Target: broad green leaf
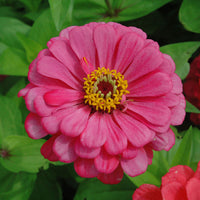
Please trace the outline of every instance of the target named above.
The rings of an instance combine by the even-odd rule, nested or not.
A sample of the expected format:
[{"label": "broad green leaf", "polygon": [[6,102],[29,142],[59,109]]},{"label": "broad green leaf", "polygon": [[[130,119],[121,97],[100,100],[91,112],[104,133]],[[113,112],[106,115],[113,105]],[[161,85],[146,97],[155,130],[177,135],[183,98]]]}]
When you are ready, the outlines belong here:
[{"label": "broad green leaf", "polygon": [[196,107],[186,100],[186,112],[195,113],[200,113],[200,110]]},{"label": "broad green leaf", "polygon": [[41,147],[45,141],[46,140],[39,139],[41,140],[35,140],[28,138],[30,137],[24,136],[11,135],[3,139],[3,141],[2,148],[7,150],[9,153],[9,158],[6,158],[1,160],[1,164],[7,169],[13,172],[17,173],[23,171],[33,173],[37,173],[41,167],[46,168],[44,169],[48,168],[48,161],[41,155],[40,150]]},{"label": "broad green leaf", "polygon": [[0,17],[10,17],[15,18],[19,17],[19,13],[16,12],[13,7],[6,6],[2,6],[1,8],[0,6]]},{"label": "broad green leaf", "polygon": [[13,173],[7,170],[0,165],[0,199],[3,200],[28,200],[31,193],[33,189],[35,181],[37,176],[35,174],[25,173]]},{"label": "broad green leaf", "polygon": [[57,31],[54,23],[49,9],[47,10],[46,10],[37,18],[30,31],[28,35],[31,39],[39,43],[42,47],[42,48],[46,48],[47,47],[46,45],[49,40],[53,37],[58,36],[58,31]]},{"label": "broad green leaf", "polygon": [[[192,127],[190,127],[185,134],[184,138],[182,139],[181,140],[176,151],[173,154],[173,158],[171,164],[171,168],[172,166],[181,165],[189,165],[191,156],[192,137]],[[177,144],[177,141],[176,142]]]},{"label": "broad green leaf", "polygon": [[200,14],[199,10],[200,6],[200,1],[198,0],[183,0],[179,11],[179,19],[181,23],[182,23],[187,30],[197,33],[200,33]]},{"label": "broad green leaf", "polygon": [[0,56],[1,54],[4,50],[8,48],[8,46],[2,42],[0,42]]},{"label": "broad green leaf", "polygon": [[49,0],[50,8],[53,19],[57,30],[59,31],[65,26],[70,26],[72,23],[72,15],[74,0]]},{"label": "broad green leaf", "polygon": [[30,29],[30,27],[28,25],[17,19],[6,17],[0,17],[0,42],[2,42],[11,47],[20,48],[21,48],[21,45],[19,41],[18,40],[16,33],[21,33],[26,34]]},{"label": "broad green leaf", "polygon": [[[172,1],[173,0],[158,0],[154,1],[144,0],[127,0],[125,1],[119,0],[117,1],[121,1],[121,5],[116,10],[120,12],[116,13],[116,18],[112,18],[116,21],[124,21],[136,19],[144,16],[156,10],[166,4]],[[113,0],[114,3],[115,0]]]},{"label": "broad green leaf", "polygon": [[30,197],[29,200],[46,200],[44,199],[53,200],[62,200],[62,192],[60,186],[56,180],[52,178],[52,174],[48,174],[47,175],[48,171],[43,171],[38,173],[37,180],[36,180],[34,188]]},{"label": "broad green leaf", "polygon": [[118,200],[124,199],[125,200],[131,199],[134,189],[134,185],[125,177],[124,177],[123,181],[116,185],[110,185],[104,184],[98,180],[96,179],[90,179],[83,182],[80,185],[75,196],[74,200],[86,200],[84,199],[91,200],[109,200],[113,199]]},{"label": "broad green leaf", "polygon": [[170,55],[174,61],[176,65],[176,72],[182,80],[186,77],[189,72],[190,66],[188,62],[189,59],[192,55],[197,49],[200,45],[200,42],[181,42],[183,43],[178,43],[166,45],[161,47],[160,50],[162,52]]},{"label": "broad green leaf", "polygon": [[3,139],[4,139],[8,136],[13,135],[26,135],[25,131],[24,126],[22,123],[22,119],[20,111],[18,107],[17,102],[13,101],[13,99],[8,97],[0,96],[0,106],[1,110],[0,115],[0,144],[2,143]]},{"label": "broad green leaf", "polygon": [[26,9],[27,8],[31,11],[36,11],[38,8],[42,0],[18,0],[21,2],[25,5]]},{"label": "broad green leaf", "polygon": [[25,52],[19,49],[13,48],[9,47],[11,48],[7,48],[0,56],[0,74],[7,75],[23,76],[27,76],[28,72],[28,68],[29,64],[28,64]]},{"label": "broad green leaf", "polygon": [[25,50],[28,62],[30,63],[37,57],[38,53],[42,50],[42,46],[37,42],[23,34],[17,34],[18,38]]}]

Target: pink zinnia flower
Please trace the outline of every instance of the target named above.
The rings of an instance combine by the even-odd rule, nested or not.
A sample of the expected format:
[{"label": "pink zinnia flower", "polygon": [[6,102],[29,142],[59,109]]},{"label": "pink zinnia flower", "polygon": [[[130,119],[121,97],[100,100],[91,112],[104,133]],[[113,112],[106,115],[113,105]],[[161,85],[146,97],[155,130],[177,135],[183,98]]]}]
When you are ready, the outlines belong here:
[{"label": "pink zinnia flower", "polygon": [[133,27],[127,27],[113,22],[109,23],[92,23],[79,27],[70,27],[63,30],[59,37],[53,38],[47,44],[48,48],[40,52],[37,58],[31,63],[28,76],[30,84],[19,92],[19,96],[23,96],[30,112],[25,123],[26,130],[31,138],[38,139],[48,135],[52,135],[43,146],[41,152],[44,157],[52,161],[61,161],[67,163],[74,162],[74,168],[81,177],[96,177],[103,182],[112,184],[120,182],[123,176],[123,171],[132,177],[144,173],[152,160],[153,154],[152,149],[159,151],[163,149],[168,150],[172,147],[175,141],[175,137],[169,126],[182,124],[185,114],[185,102],[182,92],[182,84],[180,78],[174,73],[175,67],[173,60],[167,55],[160,53],[158,43],[146,38],[146,34],[140,29]]},{"label": "pink zinnia flower", "polygon": [[132,200],[199,200],[200,198],[200,163],[199,161],[197,169],[195,173],[194,172],[190,167],[182,165],[177,165],[179,166],[172,167],[166,175],[162,177],[162,184],[160,188],[159,188],[154,185],[148,184],[144,184],[142,185],[134,192]]}]

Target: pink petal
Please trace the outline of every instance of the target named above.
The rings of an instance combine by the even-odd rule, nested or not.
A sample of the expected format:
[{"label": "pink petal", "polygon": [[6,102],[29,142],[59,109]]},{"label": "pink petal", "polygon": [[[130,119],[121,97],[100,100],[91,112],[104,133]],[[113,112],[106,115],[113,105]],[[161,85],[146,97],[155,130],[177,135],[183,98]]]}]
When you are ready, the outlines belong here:
[{"label": "pink petal", "polygon": [[197,169],[194,175],[194,177],[197,177],[195,178],[200,179],[200,160],[198,163]]},{"label": "pink petal", "polygon": [[164,150],[169,151],[175,143],[175,135],[171,129],[168,130],[168,131],[164,133],[156,134],[155,138],[154,139],[151,144],[153,149],[157,151],[159,151]]},{"label": "pink petal", "polygon": [[130,66],[129,67],[124,74],[126,81],[127,79],[129,84],[131,82],[134,80],[138,79],[138,78],[147,74],[153,71],[157,68],[159,67],[159,66],[162,62],[162,54],[157,50],[151,47],[146,47],[148,48],[145,48],[141,51],[137,55]]},{"label": "pink petal", "polygon": [[90,148],[93,148],[102,146],[105,142],[108,134],[109,134],[107,126],[105,120],[104,114],[97,112],[96,112],[89,118],[88,123],[86,128],[80,136],[80,140],[83,145]]},{"label": "pink petal", "polygon": [[35,113],[36,111],[34,105],[34,101],[36,97],[40,96],[44,97],[42,96],[48,91],[49,91],[48,89],[40,87],[35,87],[31,89],[30,89],[27,93],[25,97],[25,102],[28,110],[30,110],[30,111]]},{"label": "pink petal", "polygon": [[88,120],[91,110],[92,109],[88,106],[84,106],[81,108],[77,108],[77,109],[70,112],[65,116],[60,125],[60,129],[63,134],[67,136],[74,137],[75,137],[81,134],[87,125]]},{"label": "pink petal", "polygon": [[53,151],[53,145],[55,140],[58,136],[59,135],[55,135],[53,136],[45,142],[41,148],[41,153],[44,157],[45,158],[49,160],[55,162],[53,161],[57,161],[59,160],[57,156]]},{"label": "pink petal", "polygon": [[172,108],[171,111],[172,115],[171,113],[171,124],[174,125],[178,125],[182,124],[182,123],[184,120],[186,112],[185,113],[185,108],[186,104],[185,97],[184,98],[183,94],[180,94],[179,96],[180,100],[180,104]]},{"label": "pink petal", "polygon": [[60,37],[65,39],[69,39],[69,32],[76,27],[78,26],[70,26],[66,28],[61,31],[59,35]]},{"label": "pink petal", "polygon": [[182,93],[183,89],[183,86],[181,80],[178,75],[174,73],[171,78],[172,79],[173,87],[171,92],[177,94],[178,94]]},{"label": "pink petal", "polygon": [[94,30],[94,41],[97,51],[98,58],[99,62],[99,67],[106,67],[111,68],[112,66],[112,61],[115,48],[117,40],[116,35],[116,33],[113,27],[108,25],[109,24],[104,24],[97,26]]},{"label": "pink petal", "polygon": [[140,79],[129,84],[128,89],[130,92],[131,93],[126,96],[129,97],[133,97],[134,100],[134,97],[151,97],[163,95],[168,93],[172,88],[172,84],[171,80],[167,74],[162,73],[158,72],[158,73],[151,74],[143,77]]},{"label": "pink petal", "polygon": [[126,33],[122,38],[119,43],[117,53],[115,60],[114,69],[123,73],[126,68],[128,67],[135,57],[138,52],[142,49],[144,44],[144,40],[141,37],[134,33]]},{"label": "pink petal", "polygon": [[79,60],[76,55],[71,48],[71,47],[69,44],[69,42],[61,39],[57,39],[59,40],[52,41],[50,45],[48,47],[52,54],[62,63],[67,67],[70,72],[80,80],[82,81],[83,77],[86,76],[84,72],[80,66]]},{"label": "pink petal", "polygon": [[153,151],[150,145],[146,145],[144,148],[145,151],[148,159],[148,165],[151,165],[152,163],[153,155]]},{"label": "pink petal", "polygon": [[138,150],[138,153],[136,157],[131,159],[126,159],[122,158],[121,160],[121,164],[122,168],[126,174],[127,174],[132,177],[137,176],[143,173],[147,170],[148,163],[148,159],[146,153],[143,148],[142,148]]},{"label": "pink petal", "polygon": [[85,74],[89,74],[96,69],[95,68],[84,56],[80,61],[80,64],[82,68],[85,73]]},{"label": "pink petal", "polygon": [[71,102],[76,100],[83,99],[83,95],[84,95],[82,91],[75,90],[71,89],[69,89],[65,88],[67,89],[53,90],[51,91],[46,93],[44,96],[45,101],[48,105],[57,106],[61,105],[65,103]]},{"label": "pink petal", "polygon": [[115,118],[117,122],[120,126],[123,131],[126,135],[131,144],[137,147],[142,147],[148,143],[153,139],[154,135],[154,133],[150,131],[147,127],[138,121],[128,115],[116,110],[116,111],[113,112]]},{"label": "pink petal", "polygon": [[159,44],[156,42],[150,39],[146,39],[145,42],[144,46],[147,47],[152,47],[157,50],[159,50]]},{"label": "pink petal", "polygon": [[92,30],[88,27],[87,26],[84,26],[80,27],[76,27],[72,29],[69,33],[69,41],[74,52],[75,52],[79,59],[81,59],[84,57],[86,57],[93,66],[96,66],[96,51],[95,46],[93,40],[93,34]]},{"label": "pink petal", "polygon": [[135,27],[130,27],[128,28],[132,30],[130,31],[134,31],[133,32],[138,34],[139,35],[144,39],[148,38],[147,37],[147,34],[139,28]]},{"label": "pink petal", "polygon": [[81,158],[77,159],[74,163],[74,168],[78,175],[82,177],[89,178],[98,177],[96,176],[100,173],[96,170],[94,163],[94,160],[92,159],[82,159]]},{"label": "pink petal", "polygon": [[128,109],[135,113],[139,114],[141,116],[148,121],[153,124],[159,125],[163,125],[167,124],[170,119],[171,115],[170,109],[166,106],[160,103],[152,102],[129,102],[128,107]]},{"label": "pink petal", "polygon": [[107,139],[104,145],[104,147],[107,152],[112,155],[116,155],[122,153],[122,152],[127,146],[127,139],[126,135],[113,120],[110,115],[105,115],[106,119],[105,120],[107,124],[107,126],[109,130],[109,134],[107,135]]},{"label": "pink petal", "polygon": [[78,157],[75,152],[74,149],[74,140],[68,137],[61,135],[57,137],[54,142],[53,149],[53,150],[58,157],[61,162],[70,163],[75,161]]},{"label": "pink petal", "polygon": [[169,185],[170,185],[174,182],[181,184],[183,186],[185,186],[186,182],[192,177],[194,176],[194,172],[190,167],[182,165],[178,165],[173,167],[172,167],[166,175],[162,177],[162,186]]},{"label": "pink petal", "polygon": [[187,183],[186,187],[187,195],[188,199],[191,200],[199,200],[200,198],[200,179],[195,178],[191,178]]},{"label": "pink petal", "polygon": [[112,156],[107,153],[105,152],[107,151],[102,150],[98,156],[94,159],[94,163],[96,168],[99,172],[108,174],[113,172],[117,167],[119,164],[119,160],[116,156]]},{"label": "pink petal", "polygon": [[137,156],[138,150],[139,149],[130,144],[128,144],[127,148],[123,151],[122,156],[124,159],[131,159]]},{"label": "pink petal", "polygon": [[82,158],[86,158],[89,159],[94,158],[99,155],[101,148],[89,148],[82,145],[78,139],[77,138],[75,145],[75,151],[78,156]]},{"label": "pink petal", "polygon": [[39,139],[44,137],[49,134],[43,129],[43,128],[41,124],[41,118],[37,116],[37,115],[33,113],[29,113],[29,114],[26,119],[25,122],[25,127],[26,131],[28,134],[30,138],[35,139]]},{"label": "pink petal", "polygon": [[32,85],[34,84],[29,83],[27,86],[19,91],[18,96],[19,97],[23,96],[24,97],[29,91],[31,89],[36,86]]},{"label": "pink petal", "polygon": [[123,171],[121,167],[122,166],[118,166],[118,168],[113,172],[108,174],[102,173],[100,173],[97,177],[99,180],[105,184],[118,184],[120,181],[121,183],[121,181],[123,177]]},{"label": "pink petal", "polygon": [[53,78],[53,79],[57,79],[64,82],[68,87],[71,87],[75,89],[80,90],[82,86],[81,85],[72,75],[69,71],[66,66],[65,66],[57,60],[55,58],[48,56],[43,56],[38,62],[37,67],[37,71],[42,75],[46,77]]},{"label": "pink petal", "polygon": [[139,188],[138,187],[135,191],[132,197],[132,200],[163,200],[161,193],[160,188],[157,187],[157,186],[149,184],[145,184],[141,185]]},{"label": "pink petal", "polygon": [[173,182],[169,184],[162,187],[161,190],[162,195],[163,199],[168,200],[188,200],[184,186],[183,187],[180,183],[176,182]]}]

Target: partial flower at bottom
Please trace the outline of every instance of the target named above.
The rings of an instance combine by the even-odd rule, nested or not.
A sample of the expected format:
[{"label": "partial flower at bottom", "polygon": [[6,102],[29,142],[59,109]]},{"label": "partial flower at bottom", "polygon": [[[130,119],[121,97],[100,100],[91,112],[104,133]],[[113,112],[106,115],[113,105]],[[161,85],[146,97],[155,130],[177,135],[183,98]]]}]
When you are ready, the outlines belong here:
[{"label": "partial flower at bottom", "polygon": [[75,26],[64,29],[59,36],[51,39],[47,44],[48,48],[40,52],[38,56],[30,65],[28,77],[30,83],[19,92],[19,96],[23,96],[30,113],[25,120],[25,127],[29,136],[35,140],[49,135],[51,136],[41,148],[41,152],[44,157],[52,161],[59,161],[67,163],[74,163],[75,170],[80,176],[88,178],[96,177],[104,183],[115,184],[121,181],[124,172],[133,177],[144,173],[152,161],[153,151],[168,150],[172,147],[175,141],[175,137],[169,125],[180,125],[185,117],[185,100],[182,94],[182,84],[180,78],[174,73],[175,69],[174,63],[170,56],[160,53],[158,43],[146,38],[144,31],[134,27],[126,27],[116,23],[110,22],[108,23],[91,23],[80,27]]},{"label": "partial flower at bottom", "polygon": [[193,171],[190,167],[182,165],[177,165],[179,166],[172,167],[166,175],[162,177],[162,183],[160,188],[159,188],[154,185],[149,184],[145,184],[141,185],[138,189],[137,188],[133,195],[132,200],[199,200],[200,198],[200,163],[199,161],[198,166],[196,172]]}]

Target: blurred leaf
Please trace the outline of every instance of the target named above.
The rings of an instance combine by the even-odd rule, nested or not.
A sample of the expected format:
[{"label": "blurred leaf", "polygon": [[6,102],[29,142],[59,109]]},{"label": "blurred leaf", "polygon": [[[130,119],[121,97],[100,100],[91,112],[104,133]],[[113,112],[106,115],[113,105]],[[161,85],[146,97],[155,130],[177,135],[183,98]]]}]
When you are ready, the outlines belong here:
[{"label": "blurred leaf", "polygon": [[45,141],[46,140],[39,139],[41,140],[35,140],[28,138],[30,137],[24,136],[11,135],[3,139],[3,141],[2,148],[7,150],[8,151],[10,156],[7,158],[1,160],[2,165],[7,169],[13,172],[19,172],[24,171],[26,172],[37,173],[41,167],[46,168],[44,169],[48,168],[48,161],[41,155],[40,150],[41,147]]},{"label": "blurred leaf", "polygon": [[20,42],[18,40],[16,33],[21,33],[26,34],[30,29],[30,27],[26,24],[17,19],[6,17],[0,17],[0,42],[2,42],[11,47],[20,48],[21,46]]},{"label": "blurred leaf", "polygon": [[187,30],[197,33],[200,33],[200,14],[199,10],[200,6],[200,1],[198,0],[183,0],[179,11],[179,19],[181,23],[182,23]]},{"label": "blurred leaf", "polygon": [[14,8],[7,6],[4,6],[0,7],[0,17],[9,17],[16,18],[20,17],[20,14],[15,11]]},{"label": "blurred leaf", "polygon": [[188,101],[186,99],[186,110],[185,108],[186,112],[195,113],[200,113],[200,110],[193,105]]},{"label": "blurred leaf", "polygon": [[62,200],[62,192],[60,186],[56,181],[57,180],[52,179],[52,174],[47,175],[47,171],[43,171],[39,173],[38,172],[37,180],[36,180],[34,188],[30,197],[29,200],[46,200],[44,199],[53,200]]},{"label": "blurred leaf", "polygon": [[0,106],[1,110],[0,115],[0,145],[4,138],[6,138],[7,136],[14,135],[26,135],[25,131],[24,126],[22,123],[22,119],[21,114],[16,102],[11,98],[0,96]]},{"label": "blurred leaf", "polygon": [[70,26],[72,22],[72,15],[74,0],[49,0],[50,7],[52,16],[57,30],[59,31],[63,29],[62,28],[66,26]]},{"label": "blurred leaf", "polygon": [[25,52],[19,49],[13,48],[10,47],[3,51],[3,52],[0,56],[0,74],[7,75],[25,76],[27,76],[28,72],[28,67],[29,65],[27,61]]},{"label": "blurred leaf", "polygon": [[0,43],[0,54],[6,49],[9,47],[5,44],[1,42]]},{"label": "blurred leaf", "polygon": [[33,11],[37,10],[42,0],[18,0],[25,5],[25,7],[32,11]]},{"label": "blurred leaf", "polygon": [[18,38],[25,50],[28,62],[30,63],[37,57],[38,53],[42,50],[42,46],[37,42],[35,41],[23,34],[17,34]]},{"label": "blurred leaf", "polygon": [[34,185],[36,178],[36,174],[22,173],[15,174],[17,173],[12,173],[7,170],[0,165],[0,199],[3,200],[28,200],[34,186]]},{"label": "blurred leaf", "polygon": [[42,48],[46,48],[47,47],[46,44],[51,38],[56,36],[58,35],[58,31],[57,31],[53,22],[53,20],[49,9],[45,11],[36,19],[36,20],[33,25],[30,31],[28,36],[33,40],[39,43],[42,47]]},{"label": "blurred leaf", "polygon": [[96,179],[90,179],[85,181],[81,183],[78,189],[75,197],[74,200],[86,200],[84,199],[91,200],[109,200],[113,199],[117,200],[126,199],[131,199],[132,193],[133,195],[134,186],[125,176],[124,178],[120,183],[116,185],[112,185],[104,184],[98,180]]},{"label": "blurred leaf", "polygon": [[[178,146],[177,150],[174,152],[173,157],[171,164],[171,168],[172,166],[181,165],[189,165],[190,161],[191,154],[192,138],[192,127],[190,127],[185,134],[184,138],[181,141]],[[177,144],[177,141],[176,142]]]},{"label": "blurred leaf", "polygon": [[192,55],[197,49],[200,45],[200,42],[181,42],[183,43],[178,43],[166,45],[161,47],[160,50],[162,52],[170,55],[174,61],[176,65],[176,72],[182,80],[186,77],[189,72],[190,66],[188,62],[189,59]]}]

